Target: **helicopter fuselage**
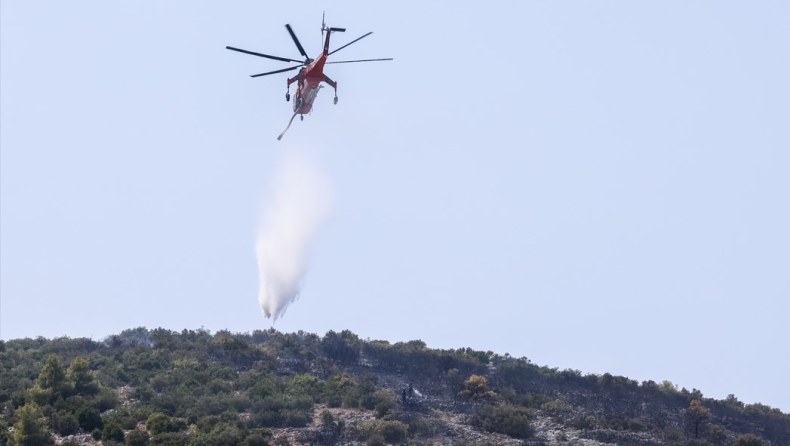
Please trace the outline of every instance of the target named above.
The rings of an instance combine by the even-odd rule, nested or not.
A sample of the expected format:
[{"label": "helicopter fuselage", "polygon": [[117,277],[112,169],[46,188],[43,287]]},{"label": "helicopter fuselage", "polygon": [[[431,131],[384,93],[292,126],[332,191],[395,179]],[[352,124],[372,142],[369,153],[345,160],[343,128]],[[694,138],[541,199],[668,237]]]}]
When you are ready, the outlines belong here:
[{"label": "helicopter fuselage", "polygon": [[306,66],[303,72],[299,75],[300,77],[293,105],[294,112],[298,114],[307,114],[311,111],[315,99],[319,91],[323,87],[321,84],[325,79],[323,68],[327,57],[326,50],[319,57]]}]

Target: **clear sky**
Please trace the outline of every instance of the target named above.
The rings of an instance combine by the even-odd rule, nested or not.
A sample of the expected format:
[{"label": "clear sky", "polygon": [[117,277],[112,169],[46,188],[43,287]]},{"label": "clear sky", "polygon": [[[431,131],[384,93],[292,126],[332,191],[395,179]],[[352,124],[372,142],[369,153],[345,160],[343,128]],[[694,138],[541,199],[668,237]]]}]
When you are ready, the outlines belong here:
[{"label": "clear sky", "polygon": [[[312,247],[302,295],[273,326],[279,330],[316,332],[349,329],[364,338],[404,341],[421,339],[434,348],[469,347],[527,357],[537,364],[660,381],[665,379],[720,399],[732,393],[746,403],[762,402],[790,413],[790,107],[790,3],[784,1],[424,2],[216,2],[187,0],[163,2],[3,2],[0,12],[0,338],[104,336],[137,326],[242,331],[272,327],[259,309],[255,235],[270,180],[285,152],[310,152],[333,186],[333,213]],[[349,30],[334,36],[334,48],[372,30],[374,34],[332,56],[339,59],[394,57],[392,62],[327,66],[327,74],[338,82],[339,104],[333,106],[331,89],[320,92],[312,116],[295,122],[282,141],[275,140],[291,116],[291,103],[284,101],[286,74],[253,79],[249,75],[290,65],[225,50],[226,45],[293,58],[300,58],[283,25],[290,22],[309,54],[320,51],[321,12],[326,10],[328,24]]]}]

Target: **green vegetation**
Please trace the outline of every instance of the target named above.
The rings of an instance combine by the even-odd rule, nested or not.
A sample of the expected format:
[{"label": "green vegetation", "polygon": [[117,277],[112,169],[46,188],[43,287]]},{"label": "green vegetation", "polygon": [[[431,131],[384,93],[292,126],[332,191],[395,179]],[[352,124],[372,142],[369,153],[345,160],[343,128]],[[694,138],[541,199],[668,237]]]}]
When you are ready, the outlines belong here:
[{"label": "green vegetation", "polygon": [[472,424],[487,431],[501,433],[516,438],[529,438],[534,434],[534,430],[531,425],[531,421],[534,417],[533,412],[527,408],[503,404],[499,405],[487,405],[483,406],[477,411]]},{"label": "green vegetation", "polygon": [[[167,445],[213,446],[230,445],[260,446],[290,443],[284,429],[308,436],[297,441],[330,444],[354,440],[374,444],[399,444],[445,434],[450,428],[438,413],[447,410],[467,416],[478,431],[525,439],[535,436],[534,420],[540,416],[579,430],[586,439],[626,432],[645,432],[670,443],[724,445],[790,444],[790,415],[761,404],[744,404],[731,395],[725,400],[705,399],[700,391],[680,389],[669,381],[641,383],[608,373],[601,376],[538,366],[528,360],[468,349],[429,349],[423,341],[395,342],[363,340],[349,331],[327,333],[323,336],[302,332],[285,334],[272,330],[238,334],[227,332],[150,330],[140,327],[97,341],[86,339],[18,339],[0,343],[0,446],[54,445],[55,436],[88,435],[106,445],[150,446]],[[393,382],[415,383],[440,406],[433,407],[406,388],[393,388]],[[351,412],[363,415],[344,419]]]}]

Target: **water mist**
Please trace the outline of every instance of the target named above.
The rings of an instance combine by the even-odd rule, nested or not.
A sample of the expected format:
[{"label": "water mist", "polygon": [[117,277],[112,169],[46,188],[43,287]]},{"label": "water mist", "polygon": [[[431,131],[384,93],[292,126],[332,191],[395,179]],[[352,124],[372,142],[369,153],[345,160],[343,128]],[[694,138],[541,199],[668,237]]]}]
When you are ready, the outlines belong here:
[{"label": "water mist", "polygon": [[332,203],[331,183],[307,153],[288,148],[284,152],[276,171],[258,231],[255,249],[259,271],[259,301],[264,317],[276,320],[284,314],[288,306],[298,298],[307,267],[310,248],[320,229],[329,217]]}]

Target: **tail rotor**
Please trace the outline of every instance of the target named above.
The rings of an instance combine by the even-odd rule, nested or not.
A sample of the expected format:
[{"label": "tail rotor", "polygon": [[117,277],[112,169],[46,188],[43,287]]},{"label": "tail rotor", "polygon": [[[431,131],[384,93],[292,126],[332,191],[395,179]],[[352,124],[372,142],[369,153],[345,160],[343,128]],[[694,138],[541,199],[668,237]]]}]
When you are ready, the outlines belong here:
[{"label": "tail rotor", "polygon": [[322,21],[321,34],[322,34],[321,41],[323,45],[324,37],[324,33],[326,29],[325,18],[325,10],[322,14]]}]

